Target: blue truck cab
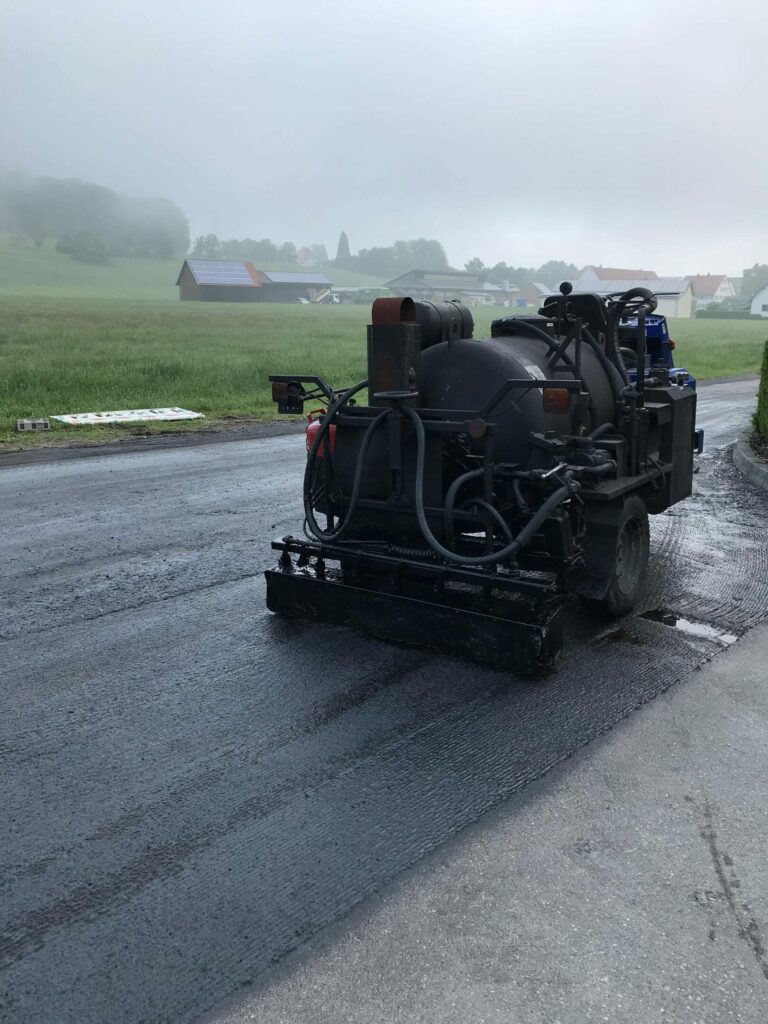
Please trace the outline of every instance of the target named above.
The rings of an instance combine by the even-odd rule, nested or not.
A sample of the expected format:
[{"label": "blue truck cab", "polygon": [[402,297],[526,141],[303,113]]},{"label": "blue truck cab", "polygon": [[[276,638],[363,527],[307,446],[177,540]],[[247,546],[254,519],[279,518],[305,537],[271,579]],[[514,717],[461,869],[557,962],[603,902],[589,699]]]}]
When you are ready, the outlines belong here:
[{"label": "blue truck cab", "polygon": [[[696,389],[696,380],[684,367],[675,367],[673,355],[676,343],[670,338],[666,317],[658,314],[647,314],[645,319],[646,339],[645,379],[647,380],[662,371],[668,374],[669,384]],[[618,337],[620,349],[630,380],[635,385],[637,381],[637,340],[638,322],[637,317],[628,317],[618,321]],[[703,452],[704,437],[702,428],[696,428],[694,432],[694,450],[697,455]]]},{"label": "blue truck cab", "polygon": [[[670,383],[689,387],[696,391],[696,380],[685,368],[675,366],[673,356],[675,344],[670,337],[666,317],[658,314],[647,314],[646,319],[646,355],[645,378],[652,376],[652,367],[663,367],[668,371]],[[638,323],[636,316],[620,320],[618,328],[618,334],[621,353],[633,384],[637,381],[637,364],[636,347]]]}]

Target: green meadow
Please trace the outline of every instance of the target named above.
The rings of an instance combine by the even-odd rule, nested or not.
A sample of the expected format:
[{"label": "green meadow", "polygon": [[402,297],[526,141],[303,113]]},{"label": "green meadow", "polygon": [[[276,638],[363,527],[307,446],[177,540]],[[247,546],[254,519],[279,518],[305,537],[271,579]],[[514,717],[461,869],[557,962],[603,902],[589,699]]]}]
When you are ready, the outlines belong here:
[{"label": "green meadow", "polygon": [[[0,248],[0,447],[6,449],[29,445],[101,440],[133,434],[266,420],[275,417],[267,376],[271,372],[316,372],[338,386],[358,381],[365,375],[365,330],[370,311],[364,306],[180,303],[173,285],[181,261],[112,260],[106,267],[86,266],[47,249],[39,250]],[[677,343],[676,359],[702,380],[759,371],[767,326],[757,321],[671,320],[670,330]],[[16,434],[16,418],[158,405],[187,407],[207,416],[200,424],[150,424],[77,428],[52,425],[51,433],[35,435]],[[477,337],[488,333],[491,320],[510,311],[485,307],[475,311]]]}]

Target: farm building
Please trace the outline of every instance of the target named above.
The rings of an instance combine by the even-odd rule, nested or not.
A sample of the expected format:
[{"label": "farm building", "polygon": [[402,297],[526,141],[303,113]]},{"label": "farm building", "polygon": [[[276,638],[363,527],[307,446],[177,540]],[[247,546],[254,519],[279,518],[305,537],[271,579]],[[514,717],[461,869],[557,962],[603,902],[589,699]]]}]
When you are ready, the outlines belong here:
[{"label": "farm building", "polygon": [[718,303],[735,296],[736,292],[731,280],[725,275],[687,275],[691,285],[696,309],[702,309],[713,303]]},{"label": "farm building", "polygon": [[757,316],[768,317],[768,285],[754,295],[751,302],[750,313]]},{"label": "farm building", "polygon": [[688,318],[692,316],[693,304],[693,294],[688,278],[657,278],[653,279],[641,278],[642,279],[612,280],[601,281],[587,289],[602,296],[623,292],[640,287],[649,289],[657,294],[658,301],[657,312],[661,315],[673,318]]},{"label": "farm building", "polygon": [[250,261],[185,259],[176,283],[179,288],[179,296],[182,301],[255,302],[289,302],[311,298],[318,293],[330,289],[332,283],[322,274],[303,272],[278,272],[257,270]]},{"label": "farm building", "polygon": [[392,295],[409,296],[418,300],[430,300],[435,301],[456,299],[483,304],[501,304],[517,296],[519,290],[514,286],[508,289],[501,288],[486,281],[481,273],[450,270],[431,271],[427,270],[412,270],[388,282],[386,286]]},{"label": "farm building", "polygon": [[286,272],[258,271],[262,282],[261,289],[262,301],[275,302],[283,302],[296,301],[304,298],[312,300],[317,298],[320,294],[329,291],[332,287],[331,281],[324,274],[307,272]]}]

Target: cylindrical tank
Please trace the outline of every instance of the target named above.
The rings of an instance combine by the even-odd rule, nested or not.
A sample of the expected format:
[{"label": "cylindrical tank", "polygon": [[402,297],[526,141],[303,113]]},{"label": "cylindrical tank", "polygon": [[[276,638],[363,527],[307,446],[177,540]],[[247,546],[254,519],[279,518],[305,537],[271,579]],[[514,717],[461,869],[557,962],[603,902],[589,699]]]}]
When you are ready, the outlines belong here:
[{"label": "cylindrical tank", "polygon": [[[553,351],[543,339],[521,335],[472,340],[462,339],[433,345],[423,352],[418,380],[421,408],[479,411],[506,380],[574,379],[575,374],[560,361],[554,369],[548,366]],[[559,434],[573,434],[574,428],[569,413],[544,412],[542,389],[536,386],[528,390],[512,389],[485,418],[498,425],[493,455],[497,461],[527,464],[530,454],[529,433],[552,430]],[[593,408],[590,430],[607,422],[616,423],[615,388],[622,382],[612,366],[604,366],[589,346],[582,344],[580,375],[590,395]],[[573,359],[573,344],[568,353]],[[615,374],[613,383],[608,373]]]}]

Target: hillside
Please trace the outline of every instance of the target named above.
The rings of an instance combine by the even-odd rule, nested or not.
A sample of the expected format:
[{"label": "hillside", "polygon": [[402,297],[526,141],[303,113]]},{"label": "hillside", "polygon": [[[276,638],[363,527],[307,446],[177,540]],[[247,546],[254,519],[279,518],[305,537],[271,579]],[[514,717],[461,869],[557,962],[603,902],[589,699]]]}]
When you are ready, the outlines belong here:
[{"label": "hillside", "polygon": [[[139,299],[155,301],[179,301],[175,283],[182,261],[181,257],[166,259],[111,258],[106,266],[96,266],[78,262],[66,255],[55,252],[51,243],[46,243],[40,250],[15,244],[7,238],[0,237],[0,296],[94,299]],[[383,283],[380,278],[337,269],[329,266],[308,269],[324,273],[337,285],[377,285]],[[275,265],[262,269],[295,271],[302,269],[293,265]]]}]

